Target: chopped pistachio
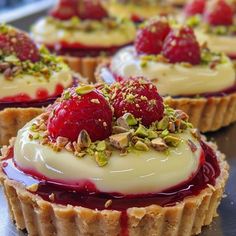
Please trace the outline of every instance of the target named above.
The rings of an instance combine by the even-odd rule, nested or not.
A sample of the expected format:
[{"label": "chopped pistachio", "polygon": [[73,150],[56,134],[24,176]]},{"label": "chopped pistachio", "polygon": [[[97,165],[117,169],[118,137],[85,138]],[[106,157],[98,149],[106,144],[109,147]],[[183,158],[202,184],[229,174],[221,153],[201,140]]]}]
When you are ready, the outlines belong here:
[{"label": "chopped pistachio", "polygon": [[124,117],[122,116],[123,117],[119,117],[116,122],[118,126],[119,126],[125,129],[129,130],[129,125]]},{"label": "chopped pistachio", "polygon": [[59,147],[65,147],[69,140],[67,139],[69,138],[59,136],[58,138],[57,136],[56,143],[57,143]]},{"label": "chopped pistachio", "polygon": [[165,151],[168,147],[164,140],[161,138],[155,138],[157,139],[153,139],[151,142],[151,145],[155,150],[160,151]]},{"label": "chopped pistachio", "polygon": [[171,133],[174,133],[175,131],[175,126],[174,122],[169,122],[168,129]]},{"label": "chopped pistachio", "polygon": [[129,131],[129,130],[124,128],[120,126],[113,126],[112,129],[113,133],[116,134],[123,133]]},{"label": "chopped pistachio", "polygon": [[164,130],[168,128],[169,121],[169,117],[165,116],[162,118],[163,119],[159,121],[157,125],[157,129],[160,130]]},{"label": "chopped pistachio", "polygon": [[167,145],[174,147],[176,147],[180,144],[181,140],[179,137],[172,135],[168,135],[163,138]]},{"label": "chopped pistachio", "polygon": [[140,124],[138,128],[135,132],[134,135],[141,137],[148,137],[148,131],[144,126]]},{"label": "chopped pistachio", "polygon": [[91,139],[90,139],[89,135],[86,130],[82,130],[79,135],[78,138],[77,142],[80,148],[85,148],[89,147],[91,143]]},{"label": "chopped pistachio", "polygon": [[94,90],[94,86],[90,85],[81,85],[83,86],[79,86],[76,88],[76,92],[79,96],[80,95],[86,94]]},{"label": "chopped pistachio", "polygon": [[109,138],[111,145],[118,149],[123,149],[129,146],[129,142],[131,138],[131,132],[126,132],[124,133],[116,134],[109,137]]},{"label": "chopped pistachio", "polygon": [[158,136],[156,132],[152,130],[148,130],[148,138],[150,139],[154,139],[158,137],[156,136]]},{"label": "chopped pistachio", "polygon": [[161,132],[161,137],[164,137],[168,135],[169,133],[170,132],[166,129]]},{"label": "chopped pistachio", "polygon": [[137,121],[135,117],[130,113],[125,113],[123,116],[124,120],[125,119],[129,126],[132,126],[137,125],[138,122]]},{"label": "chopped pistachio", "polygon": [[98,142],[96,148],[97,151],[104,151],[106,148],[106,143],[103,139],[103,141]]},{"label": "chopped pistachio", "polygon": [[134,146],[137,150],[144,151],[148,151],[149,149],[148,145],[147,145],[143,142],[139,140],[138,140]]},{"label": "chopped pistachio", "polygon": [[99,167],[103,167],[103,166],[107,165],[108,161],[108,158],[104,152],[97,151],[99,152],[95,152],[95,159]]}]

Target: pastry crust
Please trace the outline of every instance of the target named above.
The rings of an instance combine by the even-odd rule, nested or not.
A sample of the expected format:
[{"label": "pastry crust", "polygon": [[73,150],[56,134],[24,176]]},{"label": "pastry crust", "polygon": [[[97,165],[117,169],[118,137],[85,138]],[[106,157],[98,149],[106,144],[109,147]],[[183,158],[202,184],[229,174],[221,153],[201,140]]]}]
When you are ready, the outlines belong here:
[{"label": "pastry crust", "polygon": [[43,108],[38,108],[31,107],[27,108],[4,108],[6,109],[0,111],[0,145],[7,145],[11,137],[15,137],[17,133],[18,130],[23,127],[26,123],[34,118],[43,112]]},{"label": "pastry crust", "polygon": [[80,74],[84,77],[88,79],[88,82],[90,82],[94,83],[95,81],[95,76],[94,76],[96,68],[97,68],[98,64],[107,60],[106,58],[102,57],[78,57],[66,56],[62,56],[62,57],[67,64],[68,64],[71,69]]},{"label": "pastry crust", "polygon": [[[174,109],[179,109],[183,111],[189,115],[189,122],[193,124],[193,126],[197,128],[202,132],[216,131],[221,128],[229,125],[236,121],[236,93],[232,93],[224,96],[215,97],[215,96],[207,98],[201,97],[203,98],[192,98],[184,97],[182,98],[164,97],[164,102]],[[110,63],[109,62],[101,63],[97,68],[95,72],[96,82],[100,83],[104,82],[101,76],[101,72],[102,68],[107,66]]]},{"label": "pastry crust", "polygon": [[[15,222],[18,229],[27,229],[30,236],[37,235],[47,236],[56,235],[75,235],[86,236],[90,235],[103,236],[116,236],[121,235],[121,219],[122,213],[114,210],[92,210],[81,207],[74,207],[70,205],[65,206],[44,201],[40,196],[28,192],[22,184],[18,182],[10,180],[0,171],[0,182],[2,183],[8,201],[11,218]],[[149,236],[153,235],[158,236],[187,236],[199,234],[203,226],[208,225],[212,222],[213,217],[217,216],[217,209],[223,194],[226,181],[228,177],[228,165],[222,153],[216,151],[216,147],[214,147],[220,164],[221,174],[216,180],[215,186],[210,186],[202,190],[197,196],[187,197],[182,201],[173,206],[165,207],[155,205],[139,208],[135,207],[127,209],[129,236]]]}]

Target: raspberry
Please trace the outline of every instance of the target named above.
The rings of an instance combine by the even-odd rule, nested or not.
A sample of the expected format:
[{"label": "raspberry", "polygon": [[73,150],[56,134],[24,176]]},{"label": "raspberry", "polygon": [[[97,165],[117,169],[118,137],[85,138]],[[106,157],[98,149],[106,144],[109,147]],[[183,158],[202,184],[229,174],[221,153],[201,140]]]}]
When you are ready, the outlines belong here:
[{"label": "raspberry", "polygon": [[58,4],[52,9],[49,13],[51,16],[60,20],[67,20],[77,15],[77,0],[59,0]]},{"label": "raspberry", "polygon": [[206,9],[204,13],[204,20],[211,25],[229,25],[233,24],[233,6],[232,6],[224,0],[212,0],[214,1],[210,1],[207,5]]},{"label": "raspberry", "polygon": [[82,19],[99,20],[103,19],[104,18],[108,17],[108,13],[107,12],[99,0],[84,0],[80,5],[79,3],[78,11],[79,17]]},{"label": "raspberry", "polygon": [[184,9],[184,12],[186,16],[192,16],[198,14],[203,14],[204,9],[206,5],[206,0],[193,0],[186,4],[186,5]]},{"label": "raspberry", "polygon": [[30,37],[25,33],[21,31],[14,29],[16,28],[7,27],[4,31],[0,32],[0,48],[3,53],[7,55],[14,54],[21,60],[24,61],[29,60],[33,62],[36,62],[40,60],[40,54],[38,49],[36,45]]},{"label": "raspberry", "polygon": [[116,83],[111,86],[112,93],[114,93],[111,98],[111,102],[114,108],[114,113],[117,119],[123,115],[127,112],[133,114],[136,118],[140,118],[143,125],[148,126],[152,124],[152,122],[158,121],[162,119],[164,110],[163,100],[158,93],[156,87],[150,82],[141,77],[136,78],[131,78],[128,80],[124,80],[119,83]]},{"label": "raspberry", "polygon": [[52,114],[48,121],[47,127],[50,136],[54,139],[60,136],[68,138],[71,141],[76,141],[79,135],[82,130],[86,130],[90,136],[92,141],[103,140],[107,138],[111,135],[112,129],[112,111],[110,106],[104,97],[99,91],[94,88],[86,93],[82,94],[79,94],[79,89],[84,87],[80,87],[76,88],[70,88],[64,92],[62,101],[55,105],[53,109]]},{"label": "raspberry", "polygon": [[163,47],[163,54],[171,63],[186,62],[195,65],[200,63],[200,47],[197,41],[193,31],[191,28],[187,27],[183,27],[179,29],[172,29],[171,31],[166,38]]},{"label": "raspberry", "polygon": [[170,26],[169,26],[168,22],[163,21],[159,20],[156,20],[149,23],[149,24],[138,30],[135,42],[135,46],[137,53],[142,54],[158,54],[162,51],[163,42],[170,30]]}]

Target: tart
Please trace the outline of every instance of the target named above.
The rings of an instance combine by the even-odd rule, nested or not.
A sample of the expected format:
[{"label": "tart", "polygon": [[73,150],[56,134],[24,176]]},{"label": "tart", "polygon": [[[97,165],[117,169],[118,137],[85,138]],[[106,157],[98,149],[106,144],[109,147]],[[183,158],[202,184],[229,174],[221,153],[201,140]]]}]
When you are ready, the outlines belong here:
[{"label": "tart", "polygon": [[1,24],[0,27],[0,79],[1,83],[0,94],[0,145],[7,144],[9,139],[15,136],[18,130],[34,117],[38,115],[43,111],[42,108],[47,106],[51,103],[55,101],[58,96],[62,93],[63,89],[72,86],[73,82],[72,75],[67,65],[63,63],[62,59],[52,56],[44,47],[38,48],[26,33],[9,26]]},{"label": "tart", "polygon": [[190,27],[179,25],[174,22],[170,23],[165,19],[153,19],[141,26],[137,34],[134,46],[126,47],[115,54],[109,63],[101,64],[96,72],[97,81],[104,81],[110,84],[115,81],[126,80],[127,84],[130,77],[142,76],[152,81],[158,88],[160,95],[164,97],[165,103],[176,109],[180,109],[189,114],[191,122],[203,132],[213,131],[230,124],[236,120],[236,112],[235,73],[233,63],[228,57],[221,53],[216,53],[209,50],[206,44],[200,45],[197,41],[193,31]]},{"label": "tart", "polygon": [[65,60],[71,68],[91,81],[94,79],[94,71],[98,63],[114,54],[119,49],[122,47],[132,43],[134,39],[136,30],[135,26],[131,21],[118,18],[110,17],[105,9],[98,0],[89,0],[83,1],[79,0],[67,1],[61,0],[50,13],[50,15],[39,20],[32,28],[32,35],[37,42],[45,45],[52,51],[64,57]]},{"label": "tart", "polygon": [[185,16],[188,17],[188,24],[195,28],[196,35],[200,43],[207,42],[208,46],[211,50],[224,53],[228,55],[231,59],[236,60],[236,55],[235,44],[236,24],[234,14],[234,9],[232,4],[225,0],[209,0],[211,1],[194,0],[187,5],[185,9]]},{"label": "tart", "polygon": [[[225,183],[228,177],[228,165],[224,159],[224,155],[217,150],[216,146],[206,142],[191,125],[188,121],[188,116],[180,110],[175,110],[163,105],[163,101],[154,85],[141,78],[133,80],[133,91],[124,83],[116,84],[112,87],[102,86],[99,91],[89,86],[75,88],[65,91],[62,97],[48,110],[40,116],[29,122],[24,128],[20,130],[14,142],[10,146],[2,148],[3,158],[1,162],[0,177],[8,202],[12,220],[16,223],[17,229],[26,229],[29,235],[120,235],[124,236],[153,235],[192,235],[199,234],[203,226],[209,225],[217,214],[217,209],[223,194]],[[110,103],[114,109],[113,115]],[[129,102],[132,95],[134,100]],[[67,118],[67,123],[63,122]]]},{"label": "tart", "polygon": [[109,0],[107,4],[107,8],[110,14],[116,17],[121,17],[133,20],[134,22],[139,23],[143,21],[144,20],[157,15],[166,15],[173,14],[174,10],[170,5],[165,2],[167,1],[159,0],[154,0],[156,1],[148,0],[117,0]]}]

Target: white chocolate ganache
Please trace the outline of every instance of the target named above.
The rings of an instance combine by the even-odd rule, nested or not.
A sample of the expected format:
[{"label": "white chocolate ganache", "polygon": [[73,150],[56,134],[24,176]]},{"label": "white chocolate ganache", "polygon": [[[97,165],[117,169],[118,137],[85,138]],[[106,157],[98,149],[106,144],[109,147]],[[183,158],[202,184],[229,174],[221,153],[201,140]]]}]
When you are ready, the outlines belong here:
[{"label": "white chocolate ganache", "polygon": [[[39,144],[38,140],[29,139],[29,135],[32,131],[29,129],[35,120],[33,120],[24,127],[18,133],[14,147],[14,151],[15,161],[18,167],[23,170],[30,170],[35,171],[49,179],[67,184],[71,183],[75,184],[81,182],[89,180],[94,184],[99,191],[104,192],[113,192],[125,194],[132,194],[155,193],[168,189],[191,179],[198,171],[201,159],[202,150],[199,141],[192,136],[188,129],[179,134],[182,140],[178,146],[170,148],[168,156],[162,152],[158,152],[152,149],[146,152],[136,150],[131,152],[125,157],[120,156],[119,151],[114,151],[107,165],[103,167],[95,166],[93,160],[88,156],[81,158],[76,157],[71,153],[64,150],[56,152],[48,146]],[[195,144],[196,152],[191,151],[191,147],[187,144],[187,140],[191,140]]]},{"label": "white chocolate ganache", "polygon": [[138,76],[142,76],[152,81],[157,86],[159,94],[163,96],[169,95],[172,96],[191,95],[222,91],[234,85],[235,83],[235,73],[233,64],[229,58],[223,55],[224,62],[217,64],[213,69],[208,65],[196,65],[189,67],[180,63],[173,64],[154,61],[151,60],[146,62],[145,66],[143,66],[141,58],[136,54],[134,47],[130,46],[120,50],[113,58],[111,61],[110,70],[117,76],[121,76],[122,78],[126,78]]},{"label": "white chocolate ganache", "polygon": [[[32,36],[37,42],[52,46],[59,43],[64,43],[68,46],[75,44],[80,44],[84,46],[91,47],[102,47],[106,48],[125,45],[130,43],[134,41],[136,31],[135,27],[133,23],[128,21],[123,20],[118,21],[112,20],[115,26],[110,28],[104,25],[102,21],[80,21],[76,18],[71,20],[65,21],[61,21],[51,18],[43,18],[34,25],[32,29]],[[90,24],[93,30],[86,30],[86,25]]]}]

